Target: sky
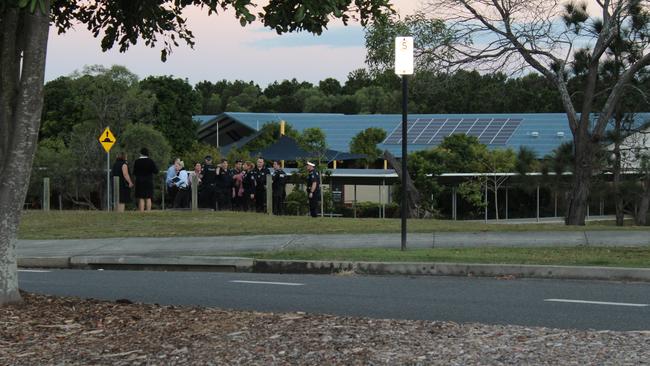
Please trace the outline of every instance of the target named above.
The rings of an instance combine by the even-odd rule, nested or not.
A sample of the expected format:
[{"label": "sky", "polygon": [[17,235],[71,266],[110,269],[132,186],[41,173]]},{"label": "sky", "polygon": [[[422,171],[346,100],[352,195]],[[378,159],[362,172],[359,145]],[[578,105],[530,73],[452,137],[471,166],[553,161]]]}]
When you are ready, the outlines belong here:
[{"label": "sky", "polygon": [[[205,80],[216,82],[223,79],[253,81],[263,87],[274,81],[294,78],[315,83],[328,77],[334,77],[344,83],[349,72],[364,67],[365,53],[363,28],[358,23],[350,22],[348,26],[333,23],[320,37],[305,33],[278,35],[272,30],[265,29],[258,23],[243,28],[234,16],[228,13],[210,16],[198,9],[189,9],[186,14],[196,42],[194,49],[182,44],[176,48],[164,64],[160,59],[160,47],[151,49],[143,45],[132,46],[125,54],[113,49],[102,53],[99,39],[95,39],[81,24],[60,36],[52,27],[49,38],[46,68],[46,81],[71,74],[87,65],[100,64],[106,66],[123,65],[142,78],[152,75],[170,75],[188,80],[192,84]],[[413,13],[419,6],[420,0],[392,0],[394,7],[401,16]]]}]

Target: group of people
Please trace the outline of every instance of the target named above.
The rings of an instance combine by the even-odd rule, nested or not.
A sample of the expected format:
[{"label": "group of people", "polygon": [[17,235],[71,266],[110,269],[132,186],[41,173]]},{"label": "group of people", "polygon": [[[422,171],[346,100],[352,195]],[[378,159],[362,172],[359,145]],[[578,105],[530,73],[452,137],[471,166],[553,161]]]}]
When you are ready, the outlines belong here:
[{"label": "group of people", "polygon": [[[286,194],[287,175],[277,160],[272,163],[272,171],[267,167],[264,159],[260,157],[254,162],[237,160],[232,170],[227,159],[221,159],[220,163],[215,166],[211,156],[206,156],[203,163],[196,163],[191,171],[186,170],[184,162],[179,158],[175,159],[167,170],[165,178],[168,202],[175,208],[190,208],[192,184],[197,184],[198,200],[199,207],[220,210],[251,211],[266,212],[267,196],[267,176],[271,175],[272,211],[274,215],[284,215]],[[118,177],[120,182],[118,211],[124,211],[125,204],[131,202],[131,188],[135,187],[135,196],[138,201],[138,210],[143,211],[151,210],[154,186],[154,177],[158,172],[157,166],[150,157],[147,148],[140,150],[141,155],[134,163],[133,170],[134,182],[131,178],[126,153],[119,153],[113,168],[112,175]],[[307,180],[307,191],[311,216],[316,218],[320,199],[320,177],[313,163],[308,162],[307,167],[309,174]]]},{"label": "group of people", "polygon": [[138,210],[142,212],[151,210],[154,188],[154,177],[159,171],[154,161],[149,156],[149,152],[147,148],[140,149],[140,155],[135,161],[133,165],[133,174],[135,182],[131,177],[127,160],[127,155],[124,151],[119,153],[112,168],[112,175],[119,178],[119,197],[118,204],[116,208],[117,212],[124,212],[126,204],[131,202],[131,189],[135,186],[135,196],[137,200]]}]

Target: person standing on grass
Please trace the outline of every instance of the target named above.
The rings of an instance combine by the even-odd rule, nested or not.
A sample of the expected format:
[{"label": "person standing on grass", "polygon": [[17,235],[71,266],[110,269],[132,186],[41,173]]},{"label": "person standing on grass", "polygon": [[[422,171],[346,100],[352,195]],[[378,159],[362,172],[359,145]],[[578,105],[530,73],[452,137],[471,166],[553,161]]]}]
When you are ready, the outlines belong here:
[{"label": "person standing on grass", "polygon": [[217,202],[218,210],[232,210],[233,182],[233,173],[228,167],[228,159],[222,159],[221,162],[217,168],[217,182],[216,186],[217,196]]},{"label": "person standing on grass", "polygon": [[286,195],[286,174],[277,160],[273,162],[272,187],[272,199],[273,205],[272,209],[274,215],[284,215],[284,203]]},{"label": "person standing on grass", "polygon": [[175,158],[167,170],[166,175],[166,181],[167,197],[167,201],[170,207],[172,206],[174,201],[177,190],[177,187],[170,181],[175,177],[177,173],[176,166],[180,160],[180,158]]},{"label": "person standing on grass", "polygon": [[233,193],[232,202],[233,210],[239,211],[243,210],[243,203],[242,201],[244,197],[243,178],[244,173],[243,170],[243,164],[241,160],[237,160],[235,164],[235,168],[233,176]]},{"label": "person standing on grass", "polygon": [[204,159],[204,163],[202,166],[202,171],[203,177],[202,181],[203,187],[203,191],[202,202],[200,202],[200,207],[213,209],[216,209],[216,190],[217,170],[213,163],[213,159],[211,155],[207,155]]},{"label": "person standing on grass", "polygon": [[307,190],[309,202],[309,206],[310,212],[311,217],[317,217],[318,213],[318,207],[320,199],[320,194],[321,184],[320,177],[319,173],[315,170],[315,164],[311,162],[307,162],[308,177],[307,178]]},{"label": "person standing on grass", "polygon": [[140,151],[141,156],[134,162],[134,166],[133,173],[135,177],[135,195],[138,200],[138,208],[140,212],[151,211],[152,207],[152,202],[154,187],[154,183],[153,176],[159,172],[159,171],[155,163],[149,156],[149,152],[147,148],[142,148]]},{"label": "person standing on grass", "polygon": [[266,206],[266,176],[270,174],[270,171],[265,165],[264,159],[262,157],[257,158],[256,167],[253,172],[254,177],[255,181],[255,204],[256,212],[265,212]]},{"label": "person standing on grass", "polygon": [[177,188],[177,193],[174,202],[174,208],[188,208],[190,199],[189,187],[189,176],[188,172],[184,168],[184,162],[180,160],[176,166],[177,175],[172,180]]},{"label": "person standing on grass", "polygon": [[127,154],[124,152],[119,152],[117,157],[112,169],[112,177],[119,177],[119,191],[118,204],[116,208],[116,212],[124,212],[126,204],[131,202],[131,188],[134,186],[130,176],[128,167],[127,158]]},{"label": "person standing on grass", "polygon": [[247,160],[244,165],[244,169],[242,181],[244,192],[242,203],[242,207],[244,211],[252,210],[255,206],[255,200],[256,184],[255,175],[253,172],[253,163]]}]

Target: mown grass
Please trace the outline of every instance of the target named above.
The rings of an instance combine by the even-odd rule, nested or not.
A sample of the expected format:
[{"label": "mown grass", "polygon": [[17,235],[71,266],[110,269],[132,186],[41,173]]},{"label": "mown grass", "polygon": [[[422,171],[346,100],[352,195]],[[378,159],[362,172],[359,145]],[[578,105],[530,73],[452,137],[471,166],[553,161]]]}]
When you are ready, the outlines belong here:
[{"label": "mown grass", "polygon": [[[279,217],[253,213],[223,212],[156,211],[147,213],[129,212],[119,214],[93,211],[54,211],[47,213],[40,211],[27,211],[23,215],[19,232],[19,239],[81,239],[123,237],[159,237],[290,234],[335,234],[394,233],[400,231],[400,219],[317,218],[288,216]],[[424,220],[408,220],[408,232],[463,231],[536,231],[612,230],[650,230],[650,227],[631,227],[617,228],[611,223],[591,224],[583,228],[570,227],[560,224],[488,224],[471,222],[423,219]]]},{"label": "mown grass", "polygon": [[515,264],[562,265],[591,266],[604,266],[646,268],[650,267],[650,247],[609,247],[565,247],[560,248],[467,248],[449,249],[445,248],[425,249],[415,249],[404,251],[397,249],[342,249],[308,250],[294,251],[290,250],[255,253],[246,253],[240,255],[260,259],[303,260],[388,262],[445,262],[470,263]]}]

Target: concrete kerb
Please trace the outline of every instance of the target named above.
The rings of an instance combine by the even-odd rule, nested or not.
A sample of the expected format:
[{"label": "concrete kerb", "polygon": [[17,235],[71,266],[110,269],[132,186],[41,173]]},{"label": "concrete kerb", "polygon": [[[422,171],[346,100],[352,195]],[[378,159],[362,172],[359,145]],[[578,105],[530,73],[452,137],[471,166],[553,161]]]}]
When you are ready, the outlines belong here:
[{"label": "concrete kerb", "polygon": [[315,261],[256,260],[252,271],[262,273],[312,273],[316,274],[350,272],[360,274],[383,275],[427,275],[460,276],[495,277],[509,276],[531,278],[603,280],[650,281],[650,269],[636,268],[604,267],[555,266],[535,265],[481,264],[457,263],[378,262]]},{"label": "concrete kerb", "polygon": [[374,275],[425,275],[495,277],[509,276],[525,278],[541,278],[564,279],[642,281],[650,282],[650,269],[640,268],[561,266],[503,264],[439,263],[413,262],[375,262],[256,260],[252,258],[234,257],[181,256],[171,257],[118,256],[74,256],[76,257],[19,258],[18,266],[22,268],[83,269],[116,269],[182,271],[215,271],[273,273],[326,274],[347,273]]}]

